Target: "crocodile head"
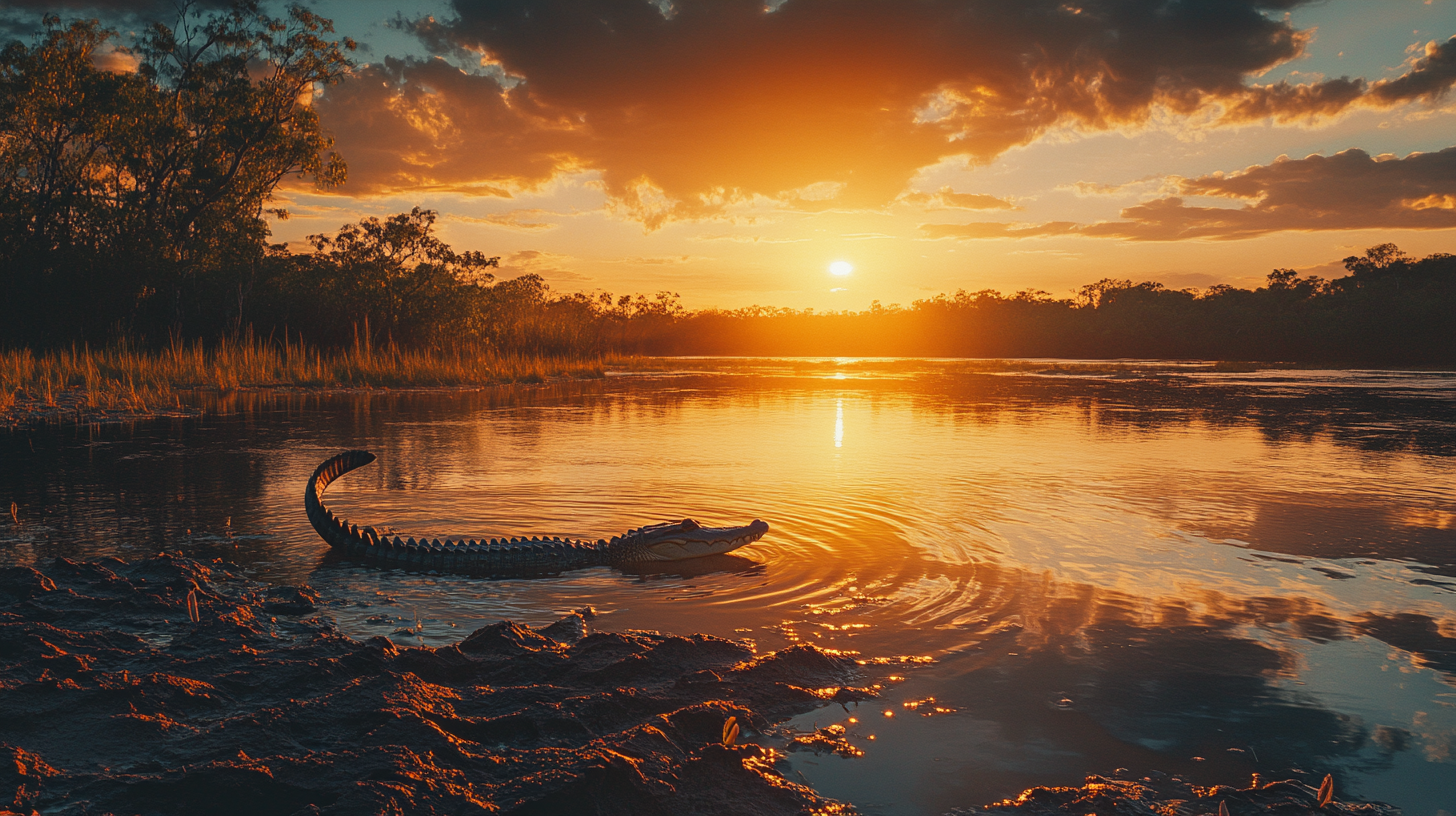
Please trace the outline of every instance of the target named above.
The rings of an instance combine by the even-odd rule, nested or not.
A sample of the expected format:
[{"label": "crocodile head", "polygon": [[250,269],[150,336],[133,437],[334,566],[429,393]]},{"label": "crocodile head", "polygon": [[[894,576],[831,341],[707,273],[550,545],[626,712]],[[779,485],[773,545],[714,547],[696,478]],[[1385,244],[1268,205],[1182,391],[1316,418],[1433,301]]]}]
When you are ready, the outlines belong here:
[{"label": "crocodile head", "polygon": [[757,519],[745,526],[711,528],[702,526],[692,519],[647,526],[630,533],[625,539],[632,543],[635,557],[630,560],[653,561],[671,561],[725,553],[754,542],[766,534],[770,528],[767,523]]}]

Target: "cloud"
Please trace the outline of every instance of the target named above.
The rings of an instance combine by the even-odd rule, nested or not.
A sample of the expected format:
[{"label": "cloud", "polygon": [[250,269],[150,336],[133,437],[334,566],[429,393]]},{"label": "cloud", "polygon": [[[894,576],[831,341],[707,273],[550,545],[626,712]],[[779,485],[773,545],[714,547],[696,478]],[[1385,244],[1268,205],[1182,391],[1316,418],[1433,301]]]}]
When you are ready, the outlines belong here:
[{"label": "cloud", "polygon": [[670,266],[687,264],[701,259],[695,256],[685,254],[673,256],[630,256],[612,259],[604,259],[604,263],[634,266]]},{"label": "cloud", "polygon": [[359,194],[396,192],[445,191],[505,197],[544,184],[572,165],[567,142],[573,124],[541,113],[521,89],[504,89],[492,77],[466,73],[442,60],[386,59],[360,68],[350,80],[330,88],[315,105],[335,139],[335,149],[347,159],[350,177],[344,192]]},{"label": "cloud", "polygon": [[446,217],[450,220],[458,222],[496,226],[525,231],[549,231],[560,226],[556,223],[524,220],[530,218],[536,218],[556,216],[561,214],[539,208],[507,211],[503,213],[495,213],[477,217],[453,214]]},{"label": "cloud", "polygon": [[921,206],[926,209],[992,210],[997,209],[1015,210],[1020,208],[1012,202],[1006,199],[984,194],[955,193],[952,187],[941,187],[935,194],[918,192],[904,195],[899,200],[905,203]]},{"label": "cloud", "polygon": [[[119,28],[133,27],[156,20],[172,26],[179,16],[177,3],[172,0],[5,0],[0,6],[0,47],[12,40],[27,40],[44,31],[42,20],[44,14],[56,14],[66,20],[100,18],[108,27]],[[231,0],[197,0],[195,8],[206,11],[227,8]]]},{"label": "cloud", "polygon": [[[1255,87],[1248,80],[1303,53],[1310,35],[1293,28],[1284,12],[1316,0],[1244,0],[1160,2],[1149,0],[916,0],[789,0],[766,9],[763,0],[677,0],[666,9],[643,0],[453,0],[454,18],[396,21],[446,60],[389,60],[326,92],[318,109],[352,167],[347,193],[446,188],[500,195],[541,183],[557,172],[598,170],[615,211],[653,228],[674,219],[708,217],[760,196],[806,208],[875,208],[896,200],[917,170],[945,159],[983,162],[1054,129],[1102,130],[1144,123],[1160,109],[1188,116],[1222,106],[1231,121],[1332,114],[1364,98],[1384,103],[1438,97],[1451,83],[1447,46],[1435,47],[1400,79],[1368,85],[1361,80]],[[944,204],[977,209],[993,201],[944,198]]]},{"label": "cloud", "polygon": [[[1068,222],[1021,224],[998,222],[921,225],[924,237],[970,239],[1047,237],[1073,235],[1147,241],[1198,239],[1228,240],[1254,237],[1275,232],[1370,229],[1456,229],[1456,146],[1434,153],[1414,153],[1404,158],[1374,157],[1356,148],[1330,156],[1314,155],[1299,160],[1281,159],[1232,174],[1220,173],[1176,181],[1181,195],[1155,199],[1121,210],[1122,220],[1087,224]],[[1214,197],[1246,202],[1242,207],[1192,206],[1182,196]]]},{"label": "cloud", "polygon": [[564,281],[578,282],[592,280],[589,276],[584,275],[569,268],[574,259],[570,256],[536,250],[522,250],[510,254],[501,259],[499,279],[512,278],[527,274],[537,274],[549,281],[559,282]]},{"label": "cloud", "polygon": [[1393,104],[1412,99],[1436,100],[1445,95],[1456,81],[1456,36],[1439,45],[1434,40],[1426,44],[1423,57],[1415,61],[1408,73],[1394,80],[1378,82],[1372,87],[1371,95],[1383,102]]},{"label": "cloud", "polygon": [[1231,124],[1271,119],[1278,122],[1286,122],[1324,117],[1341,113],[1366,96],[1369,89],[1364,79],[1343,78],[1307,84],[1292,84],[1286,81],[1268,85],[1251,87],[1230,100],[1220,121]]},{"label": "cloud", "polygon": [[1456,36],[1444,43],[1430,42],[1425,45],[1422,57],[1413,60],[1406,72],[1397,78],[1367,83],[1364,79],[1347,77],[1304,84],[1281,82],[1269,85],[1252,85],[1226,102],[1221,123],[1234,124],[1271,119],[1278,122],[1316,119],[1338,114],[1354,106],[1390,107],[1412,101],[1435,102],[1448,93],[1456,80]]},{"label": "cloud", "polygon": [[926,237],[935,239],[944,238],[976,239],[1050,237],[1080,233],[1086,228],[1074,222],[1049,222],[1038,225],[1021,225],[1003,222],[975,222],[961,225],[935,224],[921,225],[920,230]]},{"label": "cloud", "polygon": [[137,55],[113,45],[93,52],[92,61],[97,69],[118,73],[136,73],[140,65],[140,60]]},{"label": "cloud", "polygon": [[[56,14],[89,12],[102,15],[129,15],[170,21],[178,16],[178,5],[171,0],[6,0],[7,11],[27,10],[35,12]],[[194,4],[200,8],[221,8],[229,5],[228,0],[207,0]]]},{"label": "cloud", "polygon": [[723,241],[735,243],[756,244],[782,244],[807,242],[813,240],[809,238],[772,238],[760,235],[742,234],[706,234],[695,236],[692,240],[705,241]]},{"label": "cloud", "polygon": [[1060,185],[1055,189],[1071,192],[1079,198],[1102,197],[1127,197],[1141,194],[1145,195],[1154,191],[1171,194],[1177,192],[1177,178],[1158,175],[1150,175],[1121,184],[1108,184],[1085,181],[1078,181],[1068,185]]}]

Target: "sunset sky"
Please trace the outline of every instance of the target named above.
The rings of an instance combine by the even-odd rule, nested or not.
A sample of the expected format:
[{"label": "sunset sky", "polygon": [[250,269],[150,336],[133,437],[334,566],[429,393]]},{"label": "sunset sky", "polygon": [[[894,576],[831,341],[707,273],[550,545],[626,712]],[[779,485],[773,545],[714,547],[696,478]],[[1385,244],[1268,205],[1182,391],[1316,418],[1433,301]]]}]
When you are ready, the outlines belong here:
[{"label": "sunset sky", "polygon": [[[1338,277],[1340,258],[1390,240],[1416,255],[1456,248],[1456,0],[769,0],[464,0],[408,4],[401,0],[328,0],[310,4],[361,44],[355,76],[314,101],[350,168],[347,185],[325,195],[297,185],[284,194],[293,219],[274,225],[277,240],[298,240],[367,214],[386,215],[420,205],[440,211],[444,237],[457,247],[502,256],[501,274],[540,273],[555,289],[679,293],[688,307],[764,305],[840,309],[909,302],[943,291],[1044,289],[1059,297],[1102,277],[1157,280],[1173,288],[1259,284],[1275,266]],[[165,2],[70,2],[69,14],[100,17],[124,31]],[[12,27],[57,3],[7,0],[4,14]],[[853,266],[848,275],[830,274],[834,261]]]}]

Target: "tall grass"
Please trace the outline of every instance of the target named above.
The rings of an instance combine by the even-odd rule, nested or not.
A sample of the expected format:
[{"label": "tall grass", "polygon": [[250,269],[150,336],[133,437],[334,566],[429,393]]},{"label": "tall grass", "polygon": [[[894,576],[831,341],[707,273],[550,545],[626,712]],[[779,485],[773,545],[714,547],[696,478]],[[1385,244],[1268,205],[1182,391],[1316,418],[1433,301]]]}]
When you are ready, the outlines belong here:
[{"label": "tall grass", "polygon": [[603,376],[603,358],[534,357],[484,350],[416,351],[393,346],[374,347],[365,339],[344,350],[326,350],[295,343],[268,343],[246,334],[208,347],[198,342],[176,341],[161,351],[148,351],[123,343],[98,350],[83,346],[40,353],[25,349],[0,352],[0,411],[13,409],[19,401],[33,407],[144,413],[180,404],[180,394],[203,389],[225,391],[242,388],[293,387],[322,388],[465,386]]}]

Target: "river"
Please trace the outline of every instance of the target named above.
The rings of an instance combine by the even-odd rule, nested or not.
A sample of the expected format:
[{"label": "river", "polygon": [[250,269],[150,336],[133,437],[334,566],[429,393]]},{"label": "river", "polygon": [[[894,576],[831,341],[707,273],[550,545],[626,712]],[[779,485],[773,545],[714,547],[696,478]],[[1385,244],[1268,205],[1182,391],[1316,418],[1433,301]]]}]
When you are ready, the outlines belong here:
[{"label": "river", "polygon": [[[55,427],[0,437],[0,500],[17,502],[20,525],[0,520],[0,563],[170,552],[230,560],[261,581],[310,584],[332,601],[322,611],[352,636],[388,635],[403,644],[443,645],[502,617],[538,625],[590,605],[598,628],[710,633],[773,649],[799,641],[858,653],[883,699],[855,707],[828,706],[789,724],[800,729],[843,724],[862,758],[793,753],[791,775],[870,814],[933,815],[1120,768],[1179,773],[1197,782],[1246,785],[1251,775],[1336,774],[1341,795],[1387,801],[1416,816],[1456,814],[1456,375],[1437,372],[1253,370],[1183,364],[854,360],[659,361],[659,370],[590,381],[471,391],[211,395],[208,415],[111,427]],[[708,525],[769,521],[770,535],[733,555],[643,570],[590,569],[551,578],[495,581],[379,570],[336,559],[305,522],[303,481],[323,458],[348,447],[374,450],[380,461],[331,487],[329,505],[359,524],[390,524],[403,535],[604,537],[647,523],[690,516]]]}]

